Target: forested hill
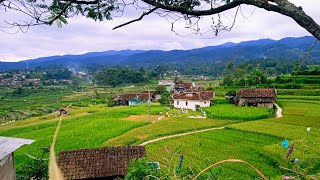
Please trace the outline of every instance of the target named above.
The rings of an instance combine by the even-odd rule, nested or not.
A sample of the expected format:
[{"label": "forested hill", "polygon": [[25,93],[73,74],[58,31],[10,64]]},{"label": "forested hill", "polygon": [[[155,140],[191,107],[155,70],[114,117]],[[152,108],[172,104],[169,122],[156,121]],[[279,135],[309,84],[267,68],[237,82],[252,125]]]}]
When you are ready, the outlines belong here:
[{"label": "forested hill", "polygon": [[[0,62],[0,71],[15,69],[21,69],[43,67],[50,65],[61,65],[70,68],[84,67],[90,65],[112,66],[117,65],[147,66],[167,63],[188,65],[186,64],[210,64],[229,61],[240,62],[259,59],[299,60],[309,49],[316,39],[310,36],[305,37],[295,38],[286,38],[279,40],[264,39],[237,43],[228,43],[216,46],[210,46],[197,49],[185,50],[175,50],[169,51],[153,50],[149,51],[137,50],[108,51],[104,52],[94,52],[81,55],[70,55],[46,57],[36,59],[17,62]],[[318,43],[312,53],[310,59],[314,62],[320,63],[320,43]]]}]

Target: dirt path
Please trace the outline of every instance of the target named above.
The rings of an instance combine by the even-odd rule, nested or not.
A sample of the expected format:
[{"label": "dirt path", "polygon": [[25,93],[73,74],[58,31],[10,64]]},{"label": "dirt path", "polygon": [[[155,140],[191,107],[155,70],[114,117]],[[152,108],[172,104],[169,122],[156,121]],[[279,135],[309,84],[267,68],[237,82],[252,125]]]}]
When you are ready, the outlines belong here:
[{"label": "dirt path", "polygon": [[60,170],[56,161],[55,152],[54,147],[55,149],[55,144],[57,137],[61,124],[62,120],[62,116],[60,116],[58,125],[54,134],[54,135],[50,150],[49,170],[49,180],[62,180],[64,179],[62,174]]},{"label": "dirt path", "polygon": [[151,143],[162,140],[171,138],[176,137],[188,135],[198,133],[214,130],[218,130],[226,128],[224,127],[219,127],[217,128],[212,128],[200,130],[189,132],[178,134],[166,136],[150,140],[147,141],[140,144],[140,146],[145,146]]},{"label": "dirt path", "polygon": [[276,116],[276,118],[280,118],[283,117],[282,112],[283,111],[281,107],[277,104],[275,102],[274,106],[275,105],[277,109]]}]

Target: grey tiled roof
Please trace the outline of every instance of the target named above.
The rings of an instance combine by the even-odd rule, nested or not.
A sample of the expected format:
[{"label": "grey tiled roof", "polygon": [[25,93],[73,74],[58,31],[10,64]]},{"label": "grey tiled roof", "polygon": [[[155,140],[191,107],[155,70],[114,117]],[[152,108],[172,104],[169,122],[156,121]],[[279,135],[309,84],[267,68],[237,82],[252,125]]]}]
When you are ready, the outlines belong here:
[{"label": "grey tiled roof", "polygon": [[6,137],[0,136],[0,160],[2,159],[13,152],[19,148],[24,145],[28,145],[34,142],[34,140],[25,139],[19,138]]}]

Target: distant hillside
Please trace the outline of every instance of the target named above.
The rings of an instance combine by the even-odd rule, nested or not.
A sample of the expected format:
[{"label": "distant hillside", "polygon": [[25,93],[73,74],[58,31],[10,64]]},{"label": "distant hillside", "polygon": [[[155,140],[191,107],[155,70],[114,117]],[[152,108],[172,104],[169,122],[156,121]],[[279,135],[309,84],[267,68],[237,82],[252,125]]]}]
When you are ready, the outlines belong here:
[{"label": "distant hillside", "polygon": [[[46,57],[36,59],[17,62],[0,62],[0,71],[15,69],[26,69],[28,64],[28,68],[44,67],[50,65],[62,65],[71,68],[75,68],[92,64],[96,64],[104,66],[121,65],[143,66],[148,65],[155,65],[161,63],[187,64],[192,62],[192,64],[199,63],[213,63],[231,61],[239,62],[266,58],[270,59],[299,60],[310,47],[315,40],[315,38],[310,36],[295,38],[286,38],[279,40],[264,39],[237,43],[231,43],[231,42],[216,46],[210,46],[197,49],[185,50],[174,50],[170,51],[152,50],[148,51],[138,50],[130,50],[98,52],[93,52],[81,55],[70,55]],[[314,61],[320,63],[320,43],[318,43],[313,52],[310,58]]]}]

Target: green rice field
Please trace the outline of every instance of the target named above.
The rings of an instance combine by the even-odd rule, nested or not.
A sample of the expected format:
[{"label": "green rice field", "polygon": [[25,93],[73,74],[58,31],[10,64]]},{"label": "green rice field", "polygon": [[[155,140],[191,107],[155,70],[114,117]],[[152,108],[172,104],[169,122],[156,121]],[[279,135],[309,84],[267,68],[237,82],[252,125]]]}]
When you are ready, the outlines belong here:
[{"label": "green rice field", "polygon": [[[151,122],[148,117],[148,109],[146,105],[114,107],[107,107],[106,103],[86,107],[72,106],[69,115],[62,117],[62,124],[56,144],[56,154],[63,150],[112,146],[118,146],[137,145],[143,142],[160,137],[216,127],[225,127],[224,129],[214,130],[161,140],[146,145],[147,156],[150,160],[160,162],[162,168],[161,173],[166,174],[169,179],[191,179],[204,168],[216,162],[227,159],[240,159],[246,161],[254,166],[270,179],[280,179],[284,175],[298,176],[279,168],[279,166],[290,168],[303,173],[309,177],[319,177],[320,169],[320,153],[319,149],[320,137],[320,103],[318,97],[294,96],[278,97],[278,103],[283,109],[283,118],[273,118],[274,111],[265,108],[239,107],[226,103],[222,98],[211,107],[205,109],[209,118],[204,119],[190,118],[186,115],[177,117],[172,115],[158,121],[157,118],[167,111],[167,107],[156,104],[151,105]],[[18,137],[37,140],[32,144],[21,148],[15,152],[15,158],[18,176],[22,175],[24,166],[32,161],[28,155],[40,157],[42,147],[50,147],[53,135],[59,119],[56,113],[17,121],[9,124],[0,126],[0,136]],[[250,168],[244,164],[226,163],[215,167],[201,175],[199,179],[259,179],[259,175]],[[290,145],[295,144],[295,148],[290,158],[286,160],[285,156],[288,150],[281,146],[281,142],[286,139],[290,140]],[[185,156],[181,171],[175,175],[181,154]],[[300,163],[294,164],[289,161],[294,157],[299,158]],[[74,94],[63,97],[73,99],[78,97]],[[195,115],[200,112],[189,112]]]}]

